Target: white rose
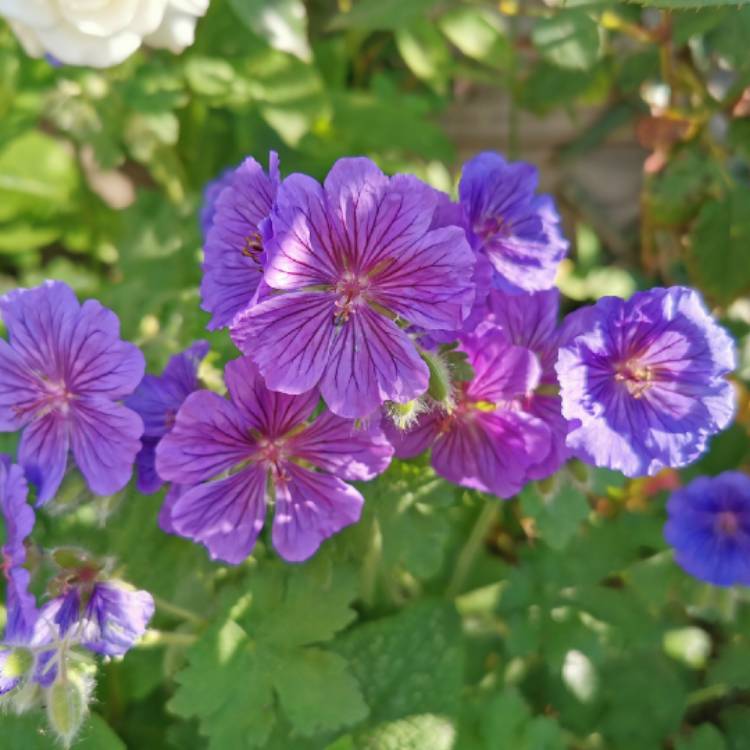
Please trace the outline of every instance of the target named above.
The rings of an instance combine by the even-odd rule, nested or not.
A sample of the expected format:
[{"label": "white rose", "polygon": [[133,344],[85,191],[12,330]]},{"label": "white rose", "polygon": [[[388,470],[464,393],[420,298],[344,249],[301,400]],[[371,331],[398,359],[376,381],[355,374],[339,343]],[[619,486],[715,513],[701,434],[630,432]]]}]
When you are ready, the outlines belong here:
[{"label": "white rose", "polygon": [[108,67],[120,63],[136,51],[144,41],[155,46],[165,46],[178,53],[193,42],[195,24],[208,8],[209,0],[0,0],[0,16],[5,16],[28,54],[37,58],[47,53],[63,63],[96,67]]}]

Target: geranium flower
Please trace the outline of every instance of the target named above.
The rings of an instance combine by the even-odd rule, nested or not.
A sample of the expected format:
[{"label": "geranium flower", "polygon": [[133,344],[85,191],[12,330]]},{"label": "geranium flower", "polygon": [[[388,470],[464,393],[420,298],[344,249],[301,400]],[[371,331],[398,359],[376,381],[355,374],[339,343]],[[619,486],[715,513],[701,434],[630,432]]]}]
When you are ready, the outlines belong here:
[{"label": "geranium flower", "polygon": [[567,253],[568,243],[561,234],[559,224],[560,220],[551,196],[536,194],[539,173],[533,165],[522,162],[510,163],[497,153],[483,152],[464,164],[459,189],[460,200],[473,247],[488,258],[496,273],[494,280],[495,286],[505,292],[516,293],[539,291],[552,288],[559,263]]},{"label": "geranium flower", "polygon": [[104,496],[122,489],[129,480],[143,427],[140,417],[117,402],[132,393],[142,378],[144,370],[143,354],[133,345],[120,340],[118,318],[93,299],[80,305],[71,289],[61,282],[49,281],[36,288],[14,290],[0,299],[0,309],[9,333],[9,342],[0,339],[0,431],[23,430],[19,448],[19,461],[28,476],[38,487],[38,504],[43,504],[53,497],[63,478],[70,449],[91,490]]},{"label": "geranium flower", "polygon": [[413,341],[398,323],[410,324],[426,330],[458,330],[472,303],[474,256],[460,227],[430,229],[436,205],[436,192],[413,177],[403,175],[387,178],[368,158],[339,159],[322,185],[302,174],[290,175],[281,186],[265,232],[268,259],[264,281],[278,293],[238,315],[231,327],[233,339],[242,351],[252,356],[270,389],[296,395],[318,386],[330,410],[340,416],[356,418],[367,416],[386,400],[404,403],[426,392],[430,374]]},{"label": "geranium flower", "polygon": [[717,586],[750,585],[750,477],[739,472],[729,471],[714,477],[699,477],[672,494],[667,506],[669,519],[664,528],[665,539],[675,549],[676,562],[692,576]]},{"label": "geranium flower", "polygon": [[735,395],[725,376],[735,368],[736,355],[732,339],[711,317],[697,292],[684,286],[638,292],[629,301],[606,296],[592,306],[575,312],[565,321],[566,343],[560,350],[556,368],[560,384],[563,416],[579,424],[568,433],[567,444],[582,460],[619,471],[631,477],[654,474],[666,467],[681,467],[696,459],[706,448],[709,437],[729,425],[735,411]]},{"label": "geranium flower", "polygon": [[360,492],[343,480],[368,480],[388,468],[393,450],[378,427],[359,428],[327,411],[308,421],[319,401],[317,390],[293,397],[268,390],[249,356],[228,363],[225,372],[230,401],[206,390],[191,394],[178,412],[174,428],[162,440],[157,449],[157,469],[161,477],[185,486],[171,507],[172,525],[177,533],[206,545],[212,558],[238,564],[249,555],[264,523],[269,487],[275,496],[273,543],[280,555],[290,561],[301,561],[311,556],[325,539],[359,519],[363,502]]},{"label": "geranium flower", "polygon": [[202,308],[213,315],[208,327],[212,330],[228,326],[236,315],[255,302],[263,277],[266,253],[260,225],[270,212],[280,181],[278,158],[275,152],[271,152],[268,175],[254,159],[248,158],[232,172],[216,199],[210,227],[207,234],[204,249],[203,278],[201,284]]},{"label": "geranium flower", "polygon": [[386,428],[399,458],[411,458],[430,448],[432,465],[437,473],[456,484],[507,498],[516,494],[529,479],[529,471],[546,458],[550,451],[550,431],[541,420],[522,410],[521,403],[538,386],[541,370],[536,356],[528,349],[510,344],[501,331],[491,327],[477,334],[464,335],[460,341],[460,349],[466,353],[475,373],[473,381],[456,383],[455,406],[449,410],[435,409],[422,415],[413,429],[402,432],[391,426]]}]

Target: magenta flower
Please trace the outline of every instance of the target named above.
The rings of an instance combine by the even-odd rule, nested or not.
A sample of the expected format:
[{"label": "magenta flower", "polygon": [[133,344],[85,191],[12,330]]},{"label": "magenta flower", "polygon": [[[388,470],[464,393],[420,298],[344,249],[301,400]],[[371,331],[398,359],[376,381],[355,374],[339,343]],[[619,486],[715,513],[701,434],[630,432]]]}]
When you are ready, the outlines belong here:
[{"label": "magenta flower", "polygon": [[673,492],[667,506],[669,519],[664,528],[664,537],[675,550],[676,562],[692,576],[717,586],[750,585],[750,477],[739,472],[729,471],[714,477],[698,477],[684,487]]},{"label": "magenta flower", "polygon": [[135,455],[139,450],[143,424],[138,414],[117,403],[134,391],[144,374],[144,355],[133,345],[120,340],[118,318],[93,299],[80,305],[71,289],[61,282],[49,281],[36,288],[14,290],[0,299],[0,308],[9,333],[9,342],[0,340],[0,431],[23,430],[19,448],[19,461],[28,476],[38,487],[38,504],[43,504],[53,497],[63,478],[70,449],[91,490],[98,494],[110,494],[123,488],[130,478]]},{"label": "magenta flower", "polygon": [[155,450],[159,441],[172,427],[177,411],[189,394],[199,388],[197,372],[200,363],[208,353],[209,345],[207,341],[197,341],[185,351],[171,357],[161,376],[146,375],[134,393],[125,400],[125,405],[140,415],[144,423],[144,432],[141,439],[142,447],[136,459],[138,474],[138,490],[146,494],[154,493],[161,488],[163,481],[155,471]]},{"label": "magenta flower", "polygon": [[318,386],[330,410],[339,416],[357,418],[367,416],[386,400],[404,403],[426,392],[429,372],[414,343],[398,322],[429,330],[458,330],[473,300],[473,254],[460,227],[430,229],[436,205],[435,192],[415,178],[403,175],[388,178],[367,158],[338,160],[322,185],[299,173],[284,180],[266,229],[268,257],[264,281],[279,293],[239,314],[230,327],[234,341],[243,352],[252,356],[271,390],[298,395]]},{"label": "magenta flower", "polygon": [[225,372],[230,401],[204,389],[190,395],[178,412],[174,428],[162,440],[157,449],[157,469],[161,477],[185,486],[171,505],[171,519],[175,532],[206,545],[212,558],[236,564],[248,557],[264,523],[269,486],[275,494],[275,515],[272,534],[274,547],[287,561],[302,561],[311,556],[325,539],[359,519],[363,502],[360,492],[342,480],[369,480],[388,467],[393,450],[380,429],[373,425],[361,429],[327,411],[308,421],[319,401],[317,390],[293,397],[268,390],[249,356],[228,363]]},{"label": "magenta flower", "polygon": [[558,327],[559,293],[556,289],[527,294],[521,297],[494,290],[490,291],[487,303],[489,314],[486,319],[487,323],[500,329],[510,343],[527,349],[538,357],[541,368],[539,386],[520,402],[523,410],[543,421],[549,429],[551,438],[550,452],[539,464],[529,469],[528,475],[530,479],[542,479],[556,472],[569,457],[570,452],[566,445],[568,426],[567,420],[562,416],[559,388],[555,366],[561,333]]},{"label": "magenta flower", "polygon": [[410,458],[432,447],[432,465],[438,474],[457,484],[506,498],[515,495],[529,479],[529,472],[547,457],[550,451],[550,431],[542,421],[523,411],[520,404],[539,384],[540,368],[536,356],[528,349],[510,344],[502,332],[494,328],[486,328],[482,333],[462,336],[461,347],[475,371],[475,378],[470,382],[458,382],[454,408],[448,412],[437,409],[422,416],[413,429],[403,433],[391,426],[388,433],[400,458]]},{"label": "magenta flower", "polygon": [[583,461],[621,471],[629,477],[652,475],[666,467],[681,467],[696,459],[706,450],[708,438],[729,425],[735,410],[734,390],[724,377],[735,368],[736,356],[732,338],[713,320],[696,291],[681,286],[638,292],[628,302],[614,297],[601,298],[595,305],[577,311],[565,320],[566,343],[560,350],[556,368],[561,388],[563,414],[569,421],[578,420],[578,425],[568,433],[567,444]]},{"label": "magenta flower", "polygon": [[459,189],[460,199],[474,248],[487,257],[496,271],[495,285],[503,291],[516,294],[549,289],[553,286],[558,266],[568,250],[568,243],[561,234],[559,224],[560,220],[551,196],[536,194],[538,175],[535,166],[522,162],[508,163],[498,153],[486,152],[478,155],[464,165]]},{"label": "magenta flower", "polygon": [[255,301],[262,281],[266,254],[261,234],[261,224],[270,212],[280,180],[277,154],[271,152],[269,159],[269,171],[267,175],[254,159],[248,158],[222,182],[222,189],[215,201],[204,249],[203,278],[201,285],[202,308],[213,315],[208,327],[212,330],[228,326],[235,316]]}]

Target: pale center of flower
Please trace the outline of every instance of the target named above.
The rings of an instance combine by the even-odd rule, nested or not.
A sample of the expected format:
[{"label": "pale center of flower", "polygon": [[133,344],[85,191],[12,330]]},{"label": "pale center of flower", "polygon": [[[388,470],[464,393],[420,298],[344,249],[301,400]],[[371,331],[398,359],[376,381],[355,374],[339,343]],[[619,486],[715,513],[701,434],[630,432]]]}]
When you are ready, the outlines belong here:
[{"label": "pale center of flower", "polygon": [[356,309],[360,305],[366,302],[364,295],[370,285],[370,281],[367,277],[348,271],[343,274],[343,276],[336,285],[335,290],[337,297],[335,304],[334,318],[336,323],[343,323],[348,321],[350,316]]},{"label": "pale center of flower", "polygon": [[279,475],[283,474],[282,464],[288,457],[288,452],[286,449],[285,440],[281,438],[273,438],[262,437],[258,443],[258,459],[276,474]]},{"label": "pale center of flower", "polygon": [[44,405],[46,411],[57,411],[65,417],[70,411],[70,403],[74,398],[74,394],[70,392],[66,383],[62,381],[46,381],[44,385],[45,394]]},{"label": "pale center of flower", "polygon": [[643,365],[636,360],[628,360],[617,365],[615,369],[615,381],[624,385],[630,395],[637,399],[642,397],[645,392],[654,384],[654,374],[651,367]]},{"label": "pale center of flower", "polygon": [[740,528],[740,521],[737,514],[731,511],[723,511],[718,514],[715,522],[716,530],[723,535],[728,536],[732,536],[736,535]]}]

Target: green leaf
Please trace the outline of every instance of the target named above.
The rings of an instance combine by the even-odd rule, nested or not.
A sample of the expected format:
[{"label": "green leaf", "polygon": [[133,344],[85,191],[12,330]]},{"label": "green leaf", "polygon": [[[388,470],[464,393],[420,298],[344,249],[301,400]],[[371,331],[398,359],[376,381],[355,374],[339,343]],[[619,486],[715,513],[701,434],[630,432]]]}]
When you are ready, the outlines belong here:
[{"label": "green leaf", "polygon": [[727,746],[723,736],[716,727],[711,724],[702,724],[686,738],[678,738],[675,743],[675,750],[726,750]]},{"label": "green leaf", "polygon": [[369,31],[380,30],[396,30],[407,25],[424,14],[437,4],[439,0],[410,0],[406,3],[402,0],[354,0],[351,10],[337,14],[329,23],[329,30],[352,29],[360,29]]},{"label": "green leaf", "polygon": [[588,70],[596,63],[601,53],[600,28],[585,10],[575,8],[566,11],[562,11],[536,22],[532,34],[532,39],[535,46],[546,59],[559,67],[580,70]]},{"label": "green leaf", "polygon": [[431,714],[423,714],[380,725],[374,729],[359,736],[357,740],[357,749],[362,750],[453,750],[456,736],[456,731],[451,721],[444,717]]},{"label": "green leaf", "polygon": [[750,266],[748,262],[747,249],[750,244],[750,193],[746,188],[738,186],[720,200],[712,201],[705,204],[700,213],[692,235],[688,260],[693,280],[713,298],[721,303],[728,303],[750,289]]},{"label": "green leaf", "polygon": [[590,508],[586,495],[568,478],[561,475],[553,488],[548,492],[542,492],[538,484],[534,483],[525,486],[520,496],[523,511],[534,519],[539,536],[554,549],[561,550],[566,548],[578,531],[582,523],[589,516]]},{"label": "green leaf", "polygon": [[366,717],[369,712],[357,682],[350,672],[346,660],[335,654],[312,647],[301,651],[294,659],[282,658],[273,672],[273,682],[288,720],[300,734],[308,736],[354,724]]},{"label": "green leaf", "polygon": [[460,621],[453,606],[442,602],[422,600],[407,607],[398,614],[367,623],[353,629],[338,639],[334,645],[335,650],[347,658],[362,687],[374,721],[389,721],[420,713],[454,713],[459,701],[462,683],[463,661]]},{"label": "green leaf", "polygon": [[708,677],[709,683],[722,683],[733,689],[750,690],[750,648],[745,641],[738,641],[722,649],[717,660],[710,666]]},{"label": "green leaf", "polygon": [[407,27],[399,28],[395,35],[396,43],[400,54],[415,76],[433,85],[438,91],[442,92],[446,89],[447,79],[451,66],[451,55],[444,39],[434,26],[421,22]]},{"label": "green leaf", "polygon": [[470,58],[499,69],[507,69],[512,59],[512,51],[502,19],[499,15],[485,8],[460,7],[451,10],[440,17],[438,24],[441,31],[463,54]]},{"label": "green leaf", "polygon": [[291,53],[303,61],[310,62],[312,55],[307,36],[307,12],[303,0],[230,0],[230,4],[237,15],[255,34],[265,39],[270,46],[280,51]]},{"label": "green leaf", "polygon": [[187,654],[188,665],[176,676],[179,688],[169,708],[182,717],[197,717],[212,749],[263,747],[274,729],[287,721],[298,735],[312,735],[349,726],[365,718],[368,710],[357,681],[340,655],[304,644],[328,640],[355,617],[349,606],[355,594],[354,575],[346,566],[334,565],[320,552],[314,561],[296,568],[269,559],[243,584],[228,590],[227,614],[208,630]]},{"label": "green leaf", "polygon": [[736,7],[748,4],[749,0],[627,0],[628,2],[648,7],[674,9],[690,9],[711,8],[732,6]]}]

